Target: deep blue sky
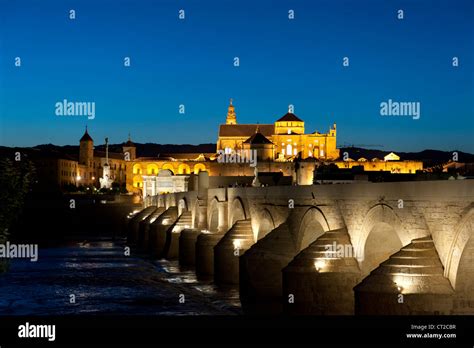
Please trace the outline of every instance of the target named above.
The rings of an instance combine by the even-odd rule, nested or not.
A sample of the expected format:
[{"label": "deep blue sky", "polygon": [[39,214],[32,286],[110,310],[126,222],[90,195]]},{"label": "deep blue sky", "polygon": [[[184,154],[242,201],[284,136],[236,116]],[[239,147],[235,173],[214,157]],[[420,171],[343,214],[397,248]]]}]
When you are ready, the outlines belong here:
[{"label": "deep blue sky", "polygon": [[[287,104],[294,104],[296,114],[306,122],[306,130],[326,132],[333,121],[338,123],[338,144],[383,144],[386,150],[415,151],[427,148],[474,152],[474,1],[444,0],[391,1],[371,0],[285,0],[225,0],[215,1],[193,0],[96,0],[90,1],[0,0],[0,145],[27,146],[44,143],[77,144],[87,124],[97,144],[107,135],[112,143],[124,142],[131,131],[133,141],[164,143],[203,143],[216,141],[218,125],[224,122],[229,98],[233,97],[239,123],[271,123],[287,112]],[[421,102],[421,118],[417,121],[407,117],[382,117],[379,113],[380,102],[389,100]],[[71,101],[95,101],[96,119],[89,121],[84,117],[56,117],[54,104],[66,98]],[[398,8],[405,10],[405,19],[400,21],[396,17]],[[131,56],[132,67],[123,67],[124,56]],[[453,55],[459,57],[460,66],[454,69],[451,64]],[[13,59],[18,56],[22,58],[22,68],[15,68]],[[182,103],[186,105],[186,115],[179,115],[177,106]],[[342,68],[343,56],[350,57],[350,68]],[[181,7],[187,12],[183,22],[177,18]],[[68,19],[69,9],[76,9],[76,20]],[[295,20],[288,20],[288,9],[295,9]],[[234,56],[240,57],[240,68],[233,67]]]}]

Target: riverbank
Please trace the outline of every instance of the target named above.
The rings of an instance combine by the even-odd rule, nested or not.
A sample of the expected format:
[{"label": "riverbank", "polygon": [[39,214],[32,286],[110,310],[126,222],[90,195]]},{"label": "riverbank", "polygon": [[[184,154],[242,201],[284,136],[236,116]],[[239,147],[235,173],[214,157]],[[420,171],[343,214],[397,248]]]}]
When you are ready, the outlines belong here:
[{"label": "riverbank", "polygon": [[28,197],[17,221],[10,229],[10,241],[28,243],[37,243],[42,247],[57,246],[65,243],[69,240],[78,240],[85,237],[90,238],[103,237],[113,239],[124,235],[124,222],[128,214],[135,210],[141,209],[141,205],[134,196],[90,195],[73,194],[69,195],[56,195],[36,194]]}]

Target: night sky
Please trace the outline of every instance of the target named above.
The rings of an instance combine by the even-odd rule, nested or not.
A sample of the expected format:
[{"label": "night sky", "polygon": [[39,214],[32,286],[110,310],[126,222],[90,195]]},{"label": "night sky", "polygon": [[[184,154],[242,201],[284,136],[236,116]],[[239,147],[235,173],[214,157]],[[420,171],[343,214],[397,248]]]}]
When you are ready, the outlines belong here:
[{"label": "night sky", "polygon": [[[428,149],[474,151],[474,1],[432,0],[405,1],[353,0],[304,1],[300,0],[226,0],[214,1],[192,0],[96,0],[90,1],[0,0],[0,146],[30,146],[46,143],[61,145],[77,144],[87,123],[92,137],[100,144],[107,135],[111,143],[125,142],[129,131],[136,142],[191,144],[216,142],[219,123],[225,122],[229,98],[233,98],[239,123],[272,123],[287,112],[288,104],[294,104],[296,114],[306,122],[306,132],[327,132],[334,121],[338,126],[338,146],[382,144],[386,150],[413,151]],[[92,121],[83,116],[60,117],[55,115],[55,103],[62,100],[96,102],[96,116]],[[389,100],[421,102],[421,118],[380,116],[380,103]],[[404,20],[397,19],[397,9],[404,9]],[[69,19],[69,9],[76,10],[76,20]],[[131,57],[131,67],[124,67],[124,57]],[[178,18],[179,9],[185,9],[185,21]],[[288,20],[289,9],[295,10],[295,20]],[[185,115],[178,113],[179,104],[185,104]],[[349,57],[349,67],[342,67],[343,57]],[[451,59],[459,57],[459,67],[453,67]],[[15,57],[21,57],[21,67],[15,67]],[[240,57],[240,67],[234,67],[234,57]]]}]

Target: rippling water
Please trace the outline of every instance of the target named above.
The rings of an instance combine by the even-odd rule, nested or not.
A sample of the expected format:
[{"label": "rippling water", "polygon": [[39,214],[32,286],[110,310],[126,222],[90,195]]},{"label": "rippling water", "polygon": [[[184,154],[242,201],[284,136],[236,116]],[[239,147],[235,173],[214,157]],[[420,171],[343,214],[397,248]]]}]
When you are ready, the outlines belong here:
[{"label": "rippling water", "polygon": [[[211,282],[198,281],[193,270],[182,270],[177,261],[159,260],[151,260],[142,255],[124,256],[125,241],[115,241],[99,240],[71,244],[59,247],[40,249],[38,262],[21,259],[12,260],[9,271],[0,275],[0,315],[57,315],[90,314],[183,315],[232,315],[241,313],[237,289],[233,288],[225,289],[219,288]],[[184,294],[186,303],[179,303],[179,294]],[[70,294],[75,294],[76,303],[70,303]]]}]

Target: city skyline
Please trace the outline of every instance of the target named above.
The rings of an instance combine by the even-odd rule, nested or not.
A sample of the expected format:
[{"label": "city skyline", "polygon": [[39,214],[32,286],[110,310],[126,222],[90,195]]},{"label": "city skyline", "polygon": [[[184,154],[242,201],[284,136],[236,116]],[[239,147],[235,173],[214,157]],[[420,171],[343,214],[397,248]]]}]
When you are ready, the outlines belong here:
[{"label": "city skyline", "polygon": [[[131,1],[94,3],[88,0],[80,3],[50,1],[37,8],[30,6],[32,1],[1,5],[0,45],[4,53],[0,59],[0,146],[32,146],[42,144],[75,145],[87,125],[96,140],[108,137],[112,143],[125,142],[130,132],[134,141],[141,143],[174,144],[194,144],[215,143],[218,126],[224,123],[229,99],[233,97],[238,123],[273,123],[287,112],[289,103],[294,105],[294,113],[304,121],[309,132],[326,132],[333,123],[338,124],[338,144],[382,144],[384,149],[408,152],[429,149],[473,152],[474,106],[473,30],[468,17],[458,13],[473,13],[473,2],[459,1],[454,8],[448,1],[390,4],[371,1],[314,2],[262,1],[257,4],[208,1],[205,5],[189,1],[144,2],[137,8]],[[65,99],[76,102],[95,102],[95,119],[82,116],[57,117],[54,106]],[[381,115],[381,103],[390,101],[420,103],[420,118]],[[404,19],[397,19],[397,10],[404,10]],[[185,19],[179,19],[179,9],[185,9]],[[123,66],[125,57],[130,57],[130,67]],[[75,10],[75,19],[68,18],[70,9]],[[21,57],[21,66],[15,66],[15,57]],[[180,105],[185,105],[185,114],[179,114]],[[239,67],[234,66],[234,57],[239,57]],[[349,66],[343,66],[344,57],[349,58]],[[294,10],[294,19],[289,19],[289,10]],[[453,66],[453,56],[458,58],[458,66]]]}]

